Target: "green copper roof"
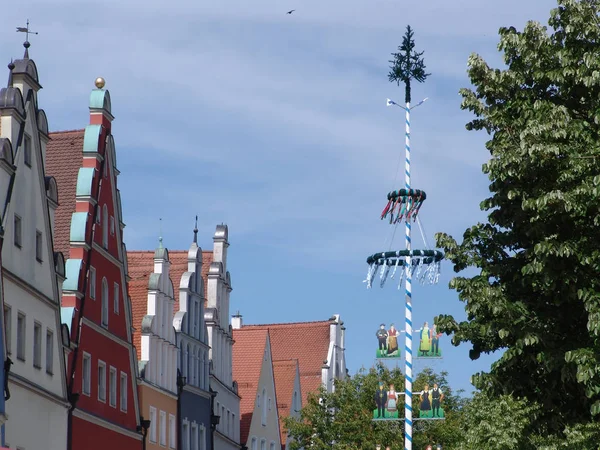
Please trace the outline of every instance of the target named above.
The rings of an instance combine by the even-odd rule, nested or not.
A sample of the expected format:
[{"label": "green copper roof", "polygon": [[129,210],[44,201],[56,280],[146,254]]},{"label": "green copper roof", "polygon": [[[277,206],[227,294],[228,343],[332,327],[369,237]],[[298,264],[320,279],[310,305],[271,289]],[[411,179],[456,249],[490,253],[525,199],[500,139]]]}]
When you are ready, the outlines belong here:
[{"label": "green copper roof", "polygon": [[90,98],[89,109],[96,109],[105,110],[111,114],[111,105],[110,96],[109,92],[102,89],[96,89],[91,91]]},{"label": "green copper roof", "polygon": [[93,153],[97,153],[101,130],[101,125],[88,125],[85,130],[84,137],[83,152]]},{"label": "green copper roof", "polygon": [[95,171],[95,168],[80,168],[79,171],[77,180],[76,195],[79,196],[91,196],[92,192],[92,183]]},{"label": "green copper roof", "polygon": [[70,231],[70,242],[85,242],[86,234],[86,226],[88,214],[87,212],[77,212],[72,214],[71,226]]},{"label": "green copper roof", "polygon": [[70,259],[66,261],[65,268],[66,278],[63,284],[63,291],[77,291],[79,287],[78,285],[80,272],[81,271],[82,261],[81,259]]}]

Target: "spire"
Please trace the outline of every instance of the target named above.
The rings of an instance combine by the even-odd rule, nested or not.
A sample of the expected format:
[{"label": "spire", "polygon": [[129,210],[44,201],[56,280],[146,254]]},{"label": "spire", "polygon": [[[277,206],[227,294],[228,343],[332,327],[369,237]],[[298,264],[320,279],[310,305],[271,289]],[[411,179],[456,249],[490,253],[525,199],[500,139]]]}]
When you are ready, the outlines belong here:
[{"label": "spire", "polygon": [[163,242],[162,233],[162,218],[159,218],[160,227],[159,234],[159,244],[158,248],[160,249],[164,248],[163,245],[162,240]]},{"label": "spire", "polygon": [[13,62],[12,58],[11,57],[11,61],[8,65],[9,73],[8,83],[7,87],[13,87],[12,76],[12,72],[15,67],[15,65]]},{"label": "spire", "polygon": [[198,217],[196,214],[195,221],[195,227],[193,231],[194,233],[194,237],[193,241],[196,245],[197,243],[197,236],[198,230],[197,226],[198,222]]}]

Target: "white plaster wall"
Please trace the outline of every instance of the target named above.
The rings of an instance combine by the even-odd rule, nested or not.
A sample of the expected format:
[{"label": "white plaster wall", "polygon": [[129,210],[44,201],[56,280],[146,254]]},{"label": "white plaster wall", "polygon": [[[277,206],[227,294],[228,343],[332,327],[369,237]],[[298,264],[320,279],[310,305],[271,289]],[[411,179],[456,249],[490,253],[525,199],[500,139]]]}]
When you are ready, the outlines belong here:
[{"label": "white plaster wall", "polygon": [[215,433],[214,438],[214,449],[217,450],[239,450],[240,446],[232,443],[226,439],[225,439],[217,433]]},{"label": "white plaster wall", "polygon": [[6,440],[7,447],[14,448],[18,446],[27,450],[43,449],[48,450],[65,450],[67,446],[67,409],[51,400],[42,397],[12,382],[9,382],[11,397],[6,404],[6,409],[8,420],[5,426]]},{"label": "white plaster wall", "polygon": [[[226,417],[221,417],[221,421],[217,427],[217,430],[235,442],[239,442],[240,434],[240,421],[239,398],[230,390],[226,388],[213,377],[211,377],[210,386],[217,394],[214,401],[214,414],[221,416],[220,406],[224,406],[226,411],[228,410],[236,416],[232,426],[228,426],[226,423]],[[215,450],[223,450],[231,448],[240,448],[238,447],[231,447],[225,440],[221,439],[222,446],[217,446],[218,439],[215,439]],[[218,406],[219,411],[216,410]]]},{"label": "white plaster wall", "polygon": [[[3,267],[23,279],[50,298],[54,298],[54,286],[57,282],[52,275],[54,264],[53,255],[48,244],[51,238],[51,232],[49,228],[48,203],[43,178],[43,163],[41,159],[40,141],[31,121],[27,119],[25,131],[31,139],[31,167],[25,166],[22,145],[16,155],[15,163],[17,167],[12,196],[5,218],[5,239],[2,252]],[[22,248],[14,245],[14,213],[21,217],[22,237]],[[42,263],[36,261],[35,252],[36,238],[36,230],[43,232],[43,244]],[[26,105],[28,117],[32,117],[36,113],[31,102]],[[17,146],[14,140],[13,146]]]},{"label": "white plaster wall", "polygon": [[[52,306],[35,297],[24,289],[5,277],[4,282],[5,305],[11,307],[11,334],[10,338],[11,348],[11,358],[14,363],[10,370],[60,397],[65,398],[62,379],[65,375],[62,373],[63,367],[60,360],[63,356],[60,329],[57,329],[57,310]],[[17,323],[18,311],[26,314],[25,345],[25,362],[17,358]],[[33,364],[34,354],[33,342],[34,336],[34,320],[39,322],[42,326],[41,369],[34,368]],[[53,331],[53,376],[46,373],[46,329]],[[37,400],[28,404],[30,409],[37,409]],[[13,403],[13,397],[7,402],[7,406]],[[9,416],[9,428],[13,420]],[[43,401],[42,397],[38,397],[39,401]]]},{"label": "white plaster wall", "polygon": [[[281,448],[281,443],[275,388],[272,359],[269,340],[267,339],[265,347],[260,376],[257,389],[255,394],[254,407],[249,433],[248,440],[245,444],[251,449],[250,443],[252,438],[256,436],[259,450],[261,440],[265,439],[269,450],[271,442],[275,442],[276,448]],[[266,412],[267,416],[266,425],[262,425],[262,416],[264,407],[268,408]],[[263,398],[263,390],[265,390],[266,398]],[[260,394],[260,404],[257,400]],[[269,399],[271,406],[269,410]]]}]

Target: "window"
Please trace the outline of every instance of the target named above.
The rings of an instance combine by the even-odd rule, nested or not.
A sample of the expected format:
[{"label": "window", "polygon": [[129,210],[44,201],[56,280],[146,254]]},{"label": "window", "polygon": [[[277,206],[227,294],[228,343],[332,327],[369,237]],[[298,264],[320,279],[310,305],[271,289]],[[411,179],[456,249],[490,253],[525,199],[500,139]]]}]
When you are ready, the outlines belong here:
[{"label": "window", "polygon": [[98,361],[98,400],[104,402],[106,401],[106,365],[103,361]]},{"label": "window", "polygon": [[115,232],[115,220],[114,216],[110,216],[110,232],[111,236],[114,236]]},{"label": "window", "polygon": [[53,337],[53,332],[49,329],[47,329],[46,338],[46,373],[53,375],[53,352],[54,348]]},{"label": "window", "polygon": [[120,379],[120,410],[124,412],[128,411],[127,410],[127,391],[128,393],[127,384],[127,374],[121,372]]},{"label": "window", "polygon": [[297,391],[294,391],[293,398],[292,410],[294,411],[298,411],[299,410],[298,405],[298,395]]},{"label": "window", "polygon": [[272,408],[272,400],[270,397],[268,400],[268,410],[271,410]]},{"label": "window", "polygon": [[110,406],[116,408],[117,396],[117,371],[115,367],[110,367],[109,376],[109,402]]},{"label": "window", "polygon": [[84,353],[83,357],[82,372],[82,390],[85,395],[89,396],[91,392],[91,355]]},{"label": "window", "polygon": [[25,361],[25,355],[26,333],[26,316],[22,313],[18,312],[17,329],[17,358],[22,361]]},{"label": "window", "polygon": [[257,450],[257,438],[253,437],[251,443],[251,450]]},{"label": "window", "polygon": [[156,443],[157,439],[157,413],[156,408],[152,407],[150,407],[150,422],[151,420],[150,429],[150,435],[149,437],[150,441]]},{"label": "window", "polygon": [[266,444],[266,440],[265,439],[261,439],[261,443],[260,448],[262,450],[266,450],[267,448]]},{"label": "window", "polygon": [[23,147],[24,159],[24,163],[29,167],[31,167],[32,163],[31,144],[31,138],[26,134],[24,134],[24,143]]},{"label": "window", "polygon": [[226,427],[225,432],[228,434],[230,431],[230,423],[231,425],[230,414],[231,416],[230,410],[227,410],[227,414]]},{"label": "window", "polygon": [[101,304],[102,308],[101,321],[103,327],[108,327],[109,299],[109,295],[107,279],[103,277],[102,281],[101,292]]},{"label": "window", "polygon": [[101,223],[101,211],[100,207],[97,207],[96,210],[96,222],[99,226]]},{"label": "window", "polygon": [[120,287],[118,283],[114,283],[113,302],[113,309],[115,314],[119,314],[119,297]]},{"label": "window", "polygon": [[183,432],[182,439],[182,444],[183,450],[190,450],[189,443],[189,425],[186,421],[183,424],[182,434]]},{"label": "window", "polygon": [[108,247],[108,214],[107,205],[105,204],[103,205],[102,230],[102,244],[105,249],[109,248]]},{"label": "window", "polygon": [[10,355],[12,351],[12,311],[11,307],[5,304],[4,309],[4,322],[5,326],[6,342],[7,354]]},{"label": "window", "polygon": [[198,450],[198,428],[196,424],[192,424],[191,431],[191,437],[192,443],[191,450]]},{"label": "window", "polygon": [[266,393],[266,389],[263,388],[262,392],[263,402],[262,407],[261,422],[263,426],[266,426],[267,420],[267,408]]},{"label": "window", "polygon": [[97,298],[96,297],[96,271],[94,267],[90,266],[89,273],[90,297],[93,299]]},{"label": "window", "polygon": [[275,443],[273,442],[271,442],[270,446],[270,450],[275,450]]},{"label": "window", "polygon": [[14,245],[18,247],[19,248],[21,248],[22,244],[22,222],[21,217],[15,214],[14,217]]},{"label": "window", "polygon": [[206,450],[206,431],[205,427],[201,425],[200,427],[199,438],[199,450]]},{"label": "window", "polygon": [[169,447],[172,449],[176,449],[176,417],[170,413],[169,418]]},{"label": "window", "polygon": [[41,357],[42,335],[42,327],[40,323],[34,321],[33,357],[33,366],[38,369],[41,369]]},{"label": "window", "polygon": [[42,232],[37,230],[36,231],[36,237],[35,242],[36,248],[35,246],[36,252],[36,259],[38,262],[42,262],[42,249],[43,243]]},{"label": "window", "polygon": [[160,411],[160,445],[162,446],[166,446],[166,442],[168,440],[166,439],[167,429],[166,412],[164,411]]}]

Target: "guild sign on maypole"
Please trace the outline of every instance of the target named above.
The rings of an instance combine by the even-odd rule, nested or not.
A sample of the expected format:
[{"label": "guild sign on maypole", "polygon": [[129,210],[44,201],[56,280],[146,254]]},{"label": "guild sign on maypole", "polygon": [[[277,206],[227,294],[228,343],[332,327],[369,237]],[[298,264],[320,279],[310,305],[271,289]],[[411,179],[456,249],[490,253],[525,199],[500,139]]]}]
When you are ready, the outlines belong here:
[{"label": "guild sign on maypole", "polygon": [[394,53],[389,78],[390,82],[405,83],[405,107],[389,99],[386,106],[398,106],[405,111],[405,187],[387,194],[387,203],[381,215],[381,220],[386,219],[393,225],[405,221],[405,249],[376,253],[366,258],[369,266],[366,281],[367,287],[371,288],[375,278],[382,288],[388,278],[393,279],[399,267],[398,290],[404,279],[405,289],[405,373],[404,410],[405,450],[412,450],[413,428],[412,388],[413,380],[413,367],[412,286],[413,278],[424,284],[434,284],[438,282],[441,262],[445,254],[437,250],[417,250],[412,248],[411,235],[411,222],[417,221],[419,211],[427,196],[425,191],[411,188],[410,118],[411,110],[421,105],[427,98],[411,107],[411,80],[423,83],[429,75],[426,71],[422,52],[416,53],[412,29],[408,26],[398,53]]}]

